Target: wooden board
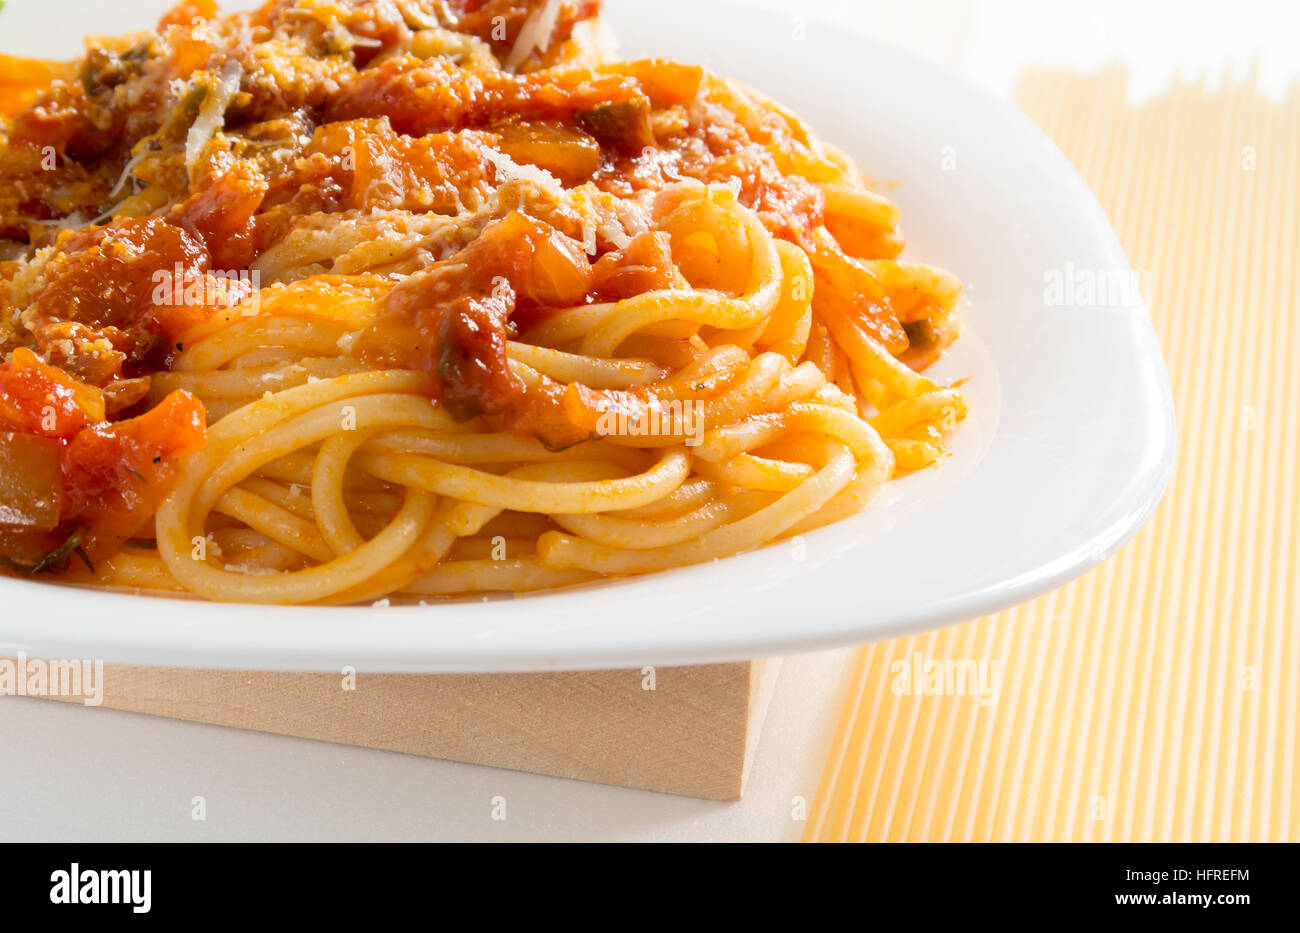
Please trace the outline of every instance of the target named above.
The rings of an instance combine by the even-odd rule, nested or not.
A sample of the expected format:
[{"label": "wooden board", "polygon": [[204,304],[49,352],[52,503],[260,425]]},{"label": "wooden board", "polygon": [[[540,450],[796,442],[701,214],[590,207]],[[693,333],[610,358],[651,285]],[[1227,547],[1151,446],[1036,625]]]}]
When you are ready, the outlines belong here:
[{"label": "wooden board", "polygon": [[[487,675],[344,675],[151,668],[105,665],[102,707],[381,749],[707,799],[739,800],[778,670],[779,659],[703,666],[614,671]],[[68,702],[83,702],[79,697],[57,697]]]}]

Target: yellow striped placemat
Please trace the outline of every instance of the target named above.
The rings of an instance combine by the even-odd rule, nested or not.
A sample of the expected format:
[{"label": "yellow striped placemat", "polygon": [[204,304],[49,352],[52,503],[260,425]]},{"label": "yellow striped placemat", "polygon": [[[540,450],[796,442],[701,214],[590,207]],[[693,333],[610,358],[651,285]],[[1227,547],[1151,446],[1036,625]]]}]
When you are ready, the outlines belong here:
[{"label": "yellow striped placemat", "polygon": [[[1280,103],[1258,94],[1253,79],[1216,88],[1184,84],[1139,107],[1125,105],[1126,74],[1116,69],[1088,77],[1036,69],[1021,78],[1016,101],[1057,142],[1096,192],[1150,293],[1152,312],[1171,372],[1180,432],[1179,462],[1173,483],[1152,521],[1118,555],[1075,583],[1012,610],[954,628],[863,648],[804,838],[809,841],[1029,841],[1300,840],[1300,785],[1295,780],[1300,701],[1299,517],[1300,317],[1300,87]],[[923,696],[899,688],[891,664],[968,659],[999,663],[1001,676],[996,705],[961,696]]]}]

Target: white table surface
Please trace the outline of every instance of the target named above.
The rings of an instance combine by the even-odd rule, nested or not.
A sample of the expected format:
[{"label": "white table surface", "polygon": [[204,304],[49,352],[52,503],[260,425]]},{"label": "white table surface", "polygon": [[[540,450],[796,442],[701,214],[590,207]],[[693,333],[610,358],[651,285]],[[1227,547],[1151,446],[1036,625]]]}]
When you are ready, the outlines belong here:
[{"label": "white table surface", "polygon": [[[852,652],[836,651],[786,659],[773,697],[746,798],[741,804],[712,803],[316,742],[21,698],[0,697],[0,749],[4,749],[5,775],[0,787],[0,841],[373,840],[796,840],[804,825],[791,817],[793,797],[812,798],[841,701],[842,674]],[[1145,2],[1137,0],[1044,3],[1030,0],[750,0],[789,13],[793,28],[816,29],[822,19],[893,42],[963,73],[1000,96],[1009,96],[1022,69],[1033,64],[1089,70],[1120,62],[1130,69],[1130,99],[1137,101],[1158,93],[1176,78],[1203,77],[1211,83],[1244,74],[1253,63],[1262,88],[1276,94],[1297,76],[1300,4],[1289,2]],[[124,32],[141,24],[124,22],[119,5],[88,0],[9,0],[0,16],[0,52],[61,58],[75,54],[79,34]],[[492,820],[492,798],[506,799],[506,820]],[[192,820],[192,799],[205,798],[206,821]],[[161,10],[168,0],[151,0]]]},{"label": "white table surface", "polygon": [[[801,655],[783,662],[743,802],[704,801],[214,726],[29,698],[0,697],[0,748],[5,750],[5,775],[0,784],[0,841],[585,841],[798,841],[805,826],[796,816],[796,796],[811,803],[842,698],[843,676],[851,650]],[[193,819],[193,798],[202,796],[205,820]],[[505,820],[494,819],[494,797],[505,799]]]}]

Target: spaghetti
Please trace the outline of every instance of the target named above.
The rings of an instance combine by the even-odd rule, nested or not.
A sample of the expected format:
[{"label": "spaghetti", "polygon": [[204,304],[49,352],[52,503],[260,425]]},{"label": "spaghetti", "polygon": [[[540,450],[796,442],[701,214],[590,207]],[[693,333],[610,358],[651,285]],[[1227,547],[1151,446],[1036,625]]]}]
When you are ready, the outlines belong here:
[{"label": "spaghetti", "polygon": [[275,0],[254,13],[220,15],[208,0],[188,0],[148,33],[91,42],[86,58],[69,67],[0,60],[0,78],[22,88],[0,130],[0,299],[8,360],[0,369],[0,540],[13,573],[251,603],[336,604],[554,588],[681,566],[744,552],[855,514],[895,475],[934,465],[967,406],[961,394],[920,374],[957,335],[958,281],[940,269],[903,261],[896,206],[871,190],[852,164],[776,103],[700,68],[665,61],[605,62],[596,3],[588,0]]}]

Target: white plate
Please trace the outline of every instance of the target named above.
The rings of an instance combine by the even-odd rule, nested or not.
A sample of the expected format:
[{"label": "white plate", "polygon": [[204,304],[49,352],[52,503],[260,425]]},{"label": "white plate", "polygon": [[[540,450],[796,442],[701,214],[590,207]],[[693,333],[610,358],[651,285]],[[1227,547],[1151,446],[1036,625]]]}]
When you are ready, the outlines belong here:
[{"label": "white plate", "polygon": [[[706,565],[566,592],[410,608],[300,608],[233,606],[114,594],[0,579],[0,652],[142,664],[263,669],[451,672],[577,669],[734,660],[881,639],[962,621],[1029,599],[1088,570],[1130,537],[1151,512],[1171,474],[1175,443],[1174,411],[1165,368],[1145,306],[1139,300],[1089,308],[1048,300],[1053,276],[1074,279],[1076,299],[1087,281],[1119,283],[1130,275],[1128,263],[1098,203],[1065,158],[1027,118],[941,69],[838,27],[702,0],[612,1],[611,19],[627,56],[669,56],[709,65],[765,91],[805,117],[824,137],[851,153],[871,176],[894,182],[912,257],[951,269],[967,284],[967,332],[935,371],[944,379],[966,377],[973,413],[955,437],[953,457],[941,467],[889,484],[865,514],[794,541]],[[113,4],[111,23],[96,23],[80,3],[68,28],[125,30],[148,22],[160,3]],[[41,35],[49,36],[67,3],[41,4]],[[12,3],[2,14],[8,52],[24,6]]]}]

